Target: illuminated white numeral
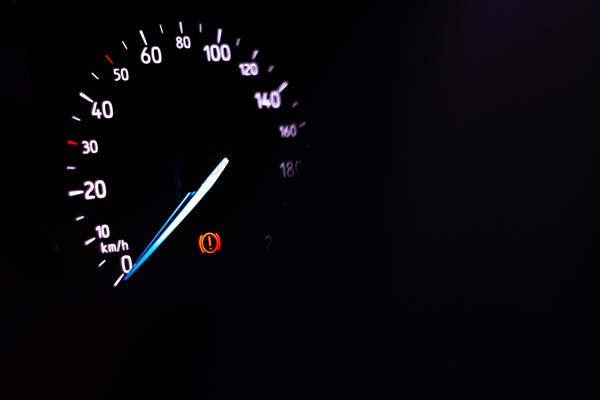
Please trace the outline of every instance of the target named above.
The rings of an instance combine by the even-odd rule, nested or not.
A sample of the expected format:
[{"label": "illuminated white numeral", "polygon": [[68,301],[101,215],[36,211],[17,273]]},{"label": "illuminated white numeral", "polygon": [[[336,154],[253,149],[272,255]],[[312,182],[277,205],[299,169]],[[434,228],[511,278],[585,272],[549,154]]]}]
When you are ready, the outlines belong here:
[{"label": "illuminated white numeral", "polygon": [[206,54],[207,60],[210,62],[215,62],[224,61],[226,62],[231,60],[231,50],[228,44],[214,44],[212,45],[205,45],[203,49]]},{"label": "illuminated white numeral", "polygon": [[281,107],[282,101],[281,95],[279,91],[275,90],[270,92],[255,92],[255,98],[257,101],[258,108],[261,109],[265,108],[270,109],[270,108],[277,109]]},{"label": "illuminated white numeral", "polygon": [[114,79],[116,82],[121,81],[128,81],[129,79],[129,73],[127,69],[128,68],[115,68],[114,70],[113,68]]},{"label": "illuminated white numeral", "polygon": [[95,227],[95,230],[99,239],[106,239],[110,237],[110,229],[108,225],[99,225]]},{"label": "illuminated white numeral", "polygon": [[291,179],[301,175],[303,165],[301,159],[296,161],[292,161],[282,162],[279,167],[282,173],[284,179]]},{"label": "illuminated white numeral", "polygon": [[96,154],[99,152],[99,148],[98,144],[96,140],[93,140],[89,141],[82,141],[82,153],[85,155],[92,154]]},{"label": "illuminated white numeral", "polygon": [[98,102],[94,102],[92,106],[91,114],[99,119],[106,118],[104,119],[109,119],[113,118],[114,114],[112,103],[109,101],[103,101],[99,107]]},{"label": "illuminated white numeral", "polygon": [[141,61],[145,64],[151,64],[149,63],[160,64],[162,61],[162,54],[160,48],[156,46],[153,46],[150,50],[150,52],[148,52],[148,47],[144,47],[141,54]]},{"label": "illuminated white numeral", "polygon": [[95,181],[85,181],[84,184],[85,189],[84,192],[84,198],[87,200],[104,199],[107,195],[107,191],[105,182],[101,180]]},{"label": "illuminated white numeral", "polygon": [[249,62],[251,63],[240,63],[239,66],[240,71],[242,76],[257,76],[259,73],[259,69],[258,64],[254,62]]},{"label": "illuminated white numeral", "polygon": [[131,258],[129,255],[125,255],[121,257],[121,268],[124,274],[128,274],[131,270],[133,266],[133,263]]},{"label": "illuminated white numeral", "polygon": [[282,138],[293,138],[297,137],[298,131],[298,126],[295,124],[292,124],[288,125],[280,125],[279,127],[280,133]]},{"label": "illuminated white numeral", "polygon": [[176,47],[179,49],[190,49],[191,47],[191,40],[189,36],[177,36],[176,39]]}]

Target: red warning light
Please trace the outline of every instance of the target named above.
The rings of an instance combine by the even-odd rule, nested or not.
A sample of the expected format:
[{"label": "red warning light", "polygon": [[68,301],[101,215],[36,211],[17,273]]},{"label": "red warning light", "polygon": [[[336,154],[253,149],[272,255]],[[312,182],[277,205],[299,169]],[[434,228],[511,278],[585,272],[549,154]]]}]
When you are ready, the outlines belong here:
[{"label": "red warning light", "polygon": [[213,254],[221,250],[221,240],[219,235],[214,233],[207,233],[199,236],[199,247],[203,254]]}]

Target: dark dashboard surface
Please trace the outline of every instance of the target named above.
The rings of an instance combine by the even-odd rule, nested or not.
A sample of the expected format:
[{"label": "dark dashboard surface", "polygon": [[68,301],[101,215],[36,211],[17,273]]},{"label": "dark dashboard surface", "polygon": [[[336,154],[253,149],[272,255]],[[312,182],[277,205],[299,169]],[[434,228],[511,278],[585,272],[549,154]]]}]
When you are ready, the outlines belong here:
[{"label": "dark dashboard surface", "polygon": [[[598,396],[598,203],[600,6],[590,1],[467,0],[448,2],[369,3],[328,9],[322,5],[270,2],[251,4],[194,4],[178,1],[135,7],[112,1],[3,2],[0,14],[1,181],[3,213],[0,260],[0,389],[6,399],[47,397],[98,399],[155,395],[172,398],[359,399],[537,399]],[[310,165],[288,230],[294,242],[263,265],[231,265],[195,283],[180,277],[129,291],[99,291],[91,278],[74,278],[63,241],[65,200],[60,122],[90,63],[111,43],[149,23],[186,17],[239,29],[276,57],[302,89],[311,135]]]}]

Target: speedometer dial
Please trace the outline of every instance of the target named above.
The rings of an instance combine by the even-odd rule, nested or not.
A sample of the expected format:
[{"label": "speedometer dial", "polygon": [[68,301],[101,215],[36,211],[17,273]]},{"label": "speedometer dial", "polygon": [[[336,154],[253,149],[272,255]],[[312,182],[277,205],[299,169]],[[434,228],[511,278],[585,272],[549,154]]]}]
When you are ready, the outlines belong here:
[{"label": "speedometer dial", "polygon": [[96,55],[65,111],[65,193],[68,203],[64,217],[69,220],[66,247],[72,266],[104,287],[121,287],[146,279],[191,279],[199,268],[216,268],[223,260],[249,264],[285,243],[285,228],[307,165],[307,121],[299,88],[276,58],[233,29],[201,22],[177,20],[133,28]]}]

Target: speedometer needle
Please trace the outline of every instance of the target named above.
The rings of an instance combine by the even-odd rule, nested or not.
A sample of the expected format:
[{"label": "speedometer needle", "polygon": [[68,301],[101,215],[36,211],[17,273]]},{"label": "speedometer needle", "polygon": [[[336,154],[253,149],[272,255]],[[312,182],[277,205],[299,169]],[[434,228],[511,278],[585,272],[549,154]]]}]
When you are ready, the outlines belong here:
[{"label": "speedometer needle", "polygon": [[219,178],[230,161],[225,157],[202,184],[197,191],[188,193],[153,239],[134,264],[130,272],[125,275],[124,280],[129,279],[133,274],[154,252],[187,216],[213,186]]}]

